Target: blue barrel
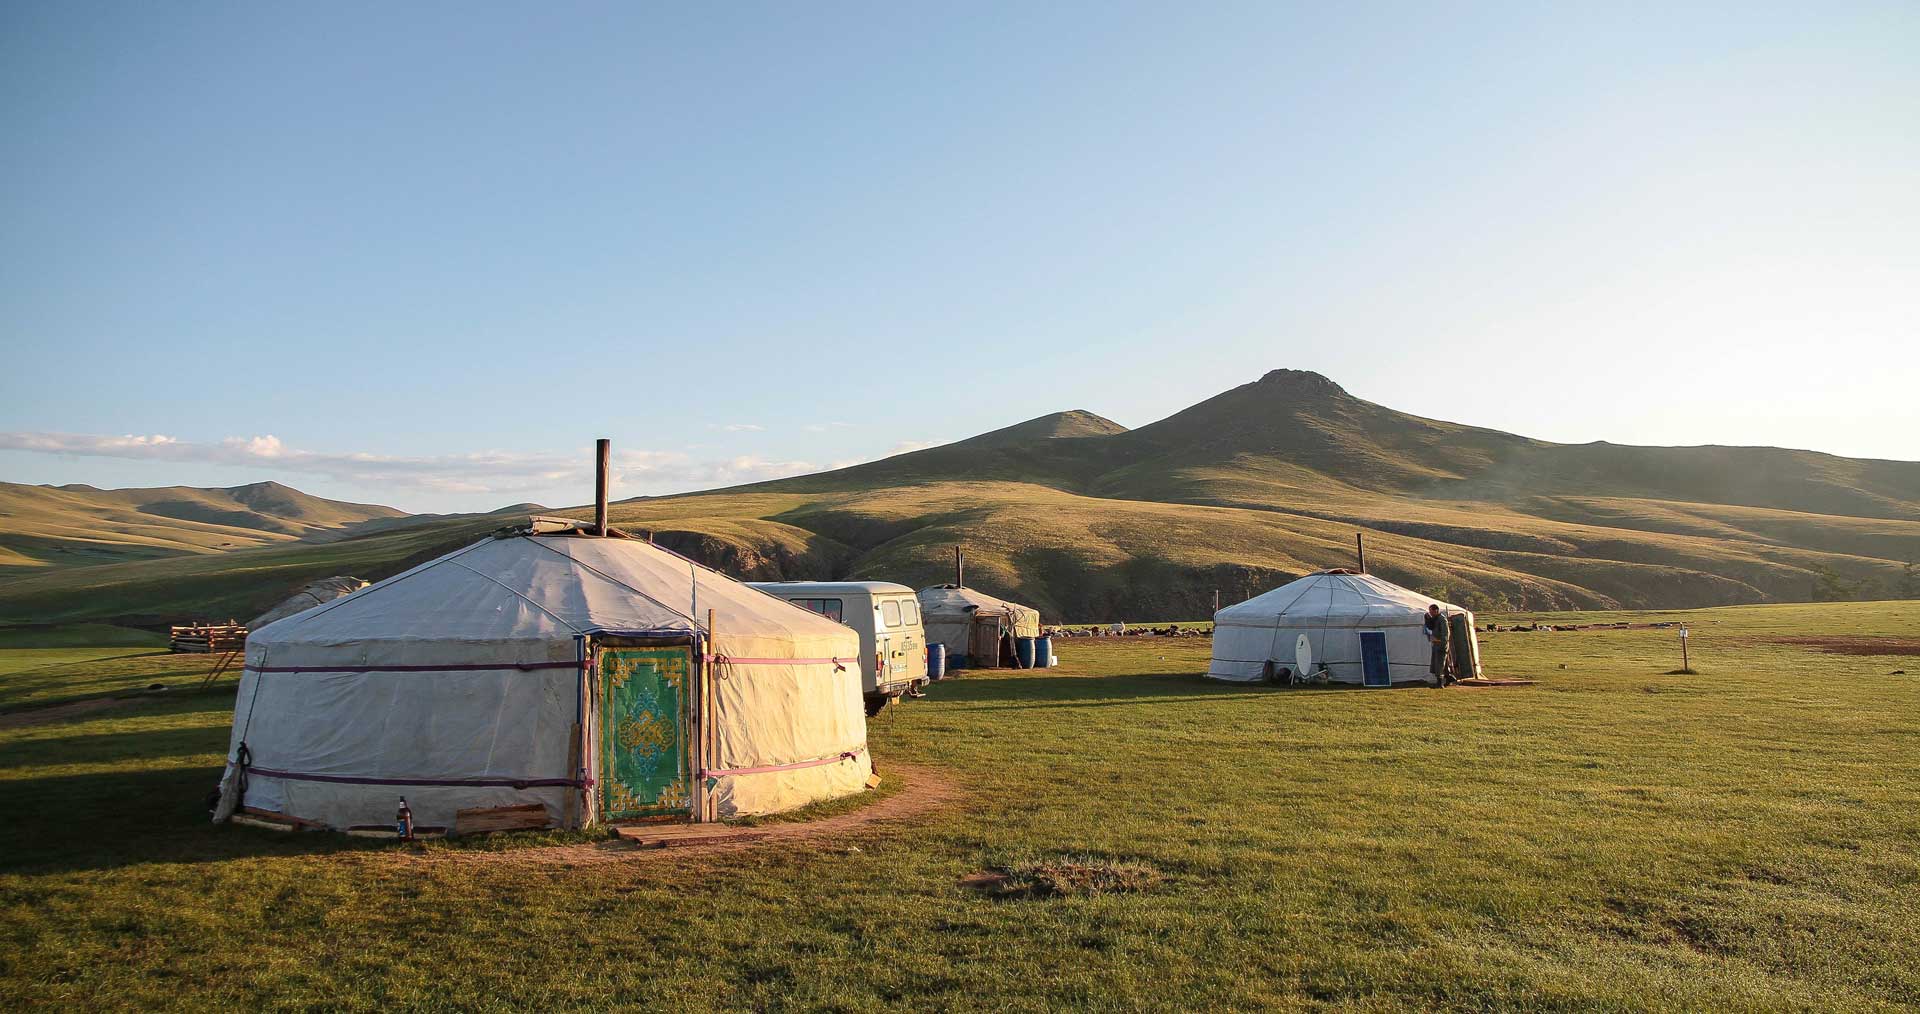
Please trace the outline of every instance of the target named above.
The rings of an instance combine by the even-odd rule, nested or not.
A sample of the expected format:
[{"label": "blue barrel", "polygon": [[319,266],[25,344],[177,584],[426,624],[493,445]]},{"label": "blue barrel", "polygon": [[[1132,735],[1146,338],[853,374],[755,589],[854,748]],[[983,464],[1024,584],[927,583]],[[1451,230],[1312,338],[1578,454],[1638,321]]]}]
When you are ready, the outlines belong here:
[{"label": "blue barrel", "polygon": [[1030,669],[1035,667],[1035,638],[1025,637],[1017,637],[1015,643],[1015,653],[1018,668]]},{"label": "blue barrel", "polygon": [[1039,668],[1044,668],[1052,666],[1052,648],[1050,636],[1042,636],[1034,639],[1035,666]]},{"label": "blue barrel", "polygon": [[927,676],[930,681],[944,679],[946,666],[946,644],[936,642],[927,645]]}]

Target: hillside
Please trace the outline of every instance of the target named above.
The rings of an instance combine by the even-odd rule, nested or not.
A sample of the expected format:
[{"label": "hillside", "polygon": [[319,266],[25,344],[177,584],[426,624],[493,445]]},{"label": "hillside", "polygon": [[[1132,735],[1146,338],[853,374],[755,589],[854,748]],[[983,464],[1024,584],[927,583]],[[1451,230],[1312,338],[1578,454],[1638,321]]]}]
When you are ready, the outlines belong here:
[{"label": "hillside", "polygon": [[323,499],[275,482],[262,482],[227,488],[172,487],[104,490],[81,484],[52,487],[0,482],[0,567],[26,569],[74,566],[214,553],[299,540],[333,537],[369,521],[406,518],[407,514],[393,508]]},{"label": "hillside", "polygon": [[[1084,411],[1053,414],[950,444],[839,470],[732,489],[615,503],[614,523],[654,532],[659,542],[743,577],[882,578],[919,586],[946,578],[954,544],[968,547],[968,582],[1039,605],[1051,619],[1169,619],[1207,615],[1216,594],[1231,603],[1311,569],[1352,565],[1354,532],[1367,532],[1370,568],[1390,579],[1474,606],[1530,608],[1683,607],[1808,599],[1822,586],[1880,595],[1900,586],[1920,551],[1920,463],[1864,460],[1775,448],[1566,445],[1401,413],[1357,398],[1318,374],[1279,370],[1135,431]],[[307,578],[341,571],[378,579],[439,546],[451,548],[489,525],[457,519],[368,523],[334,544],[246,548],[225,557],[135,562],[41,575],[0,590],[0,623],[155,618],[197,608],[237,615]]]}]

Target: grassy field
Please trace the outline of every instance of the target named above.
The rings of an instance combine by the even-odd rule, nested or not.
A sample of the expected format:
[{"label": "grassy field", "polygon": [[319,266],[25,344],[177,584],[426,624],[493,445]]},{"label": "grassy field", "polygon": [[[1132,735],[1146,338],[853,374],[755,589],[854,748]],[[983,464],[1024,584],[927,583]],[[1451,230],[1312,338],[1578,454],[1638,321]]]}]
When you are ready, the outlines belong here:
[{"label": "grassy field", "polygon": [[[11,819],[0,827],[0,1005],[328,1008],[1025,1008],[1896,1010],[1920,1006],[1920,642],[1920,603],[1732,607],[1690,614],[1696,675],[1680,677],[1672,630],[1487,634],[1483,652],[1494,674],[1535,676],[1538,687],[1494,690],[1310,691],[1221,686],[1203,681],[1205,638],[1062,642],[1060,669],[956,678],[872,723],[878,765],[912,764],[965,790],[960,802],[908,822],[875,825],[800,847],[648,853],[589,863],[579,836],[523,836],[423,849],[205,825],[199,803],[219,772],[233,693],[193,691],[203,662],[122,646],[0,650],[0,768]],[[958,885],[981,870],[1068,870],[1117,864],[1136,891],[997,897]],[[19,710],[151,685],[174,688],[26,726]],[[1832,637],[1827,647],[1780,638]]]},{"label": "grassy field", "polygon": [[86,486],[51,487],[0,482],[0,575],[20,576],[33,570],[217,553],[314,537],[328,537],[373,520],[391,520],[405,515],[394,508],[327,500],[270,481],[229,488],[168,487],[102,490]]}]

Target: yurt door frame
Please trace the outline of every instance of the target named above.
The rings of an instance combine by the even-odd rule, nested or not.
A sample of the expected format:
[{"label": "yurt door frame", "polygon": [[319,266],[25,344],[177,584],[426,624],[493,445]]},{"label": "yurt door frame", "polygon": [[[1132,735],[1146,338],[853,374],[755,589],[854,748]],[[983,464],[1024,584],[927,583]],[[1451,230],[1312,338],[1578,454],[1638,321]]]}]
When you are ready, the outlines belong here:
[{"label": "yurt door frame", "polygon": [[696,670],[693,645],[638,638],[597,637],[592,646],[596,685],[595,700],[598,803],[599,820],[610,821],[658,816],[687,816],[692,812],[697,736]]},{"label": "yurt door frame", "polygon": [[968,626],[969,635],[967,651],[971,668],[999,668],[1001,663],[1002,622],[1000,616],[992,615],[982,616],[975,614]]}]

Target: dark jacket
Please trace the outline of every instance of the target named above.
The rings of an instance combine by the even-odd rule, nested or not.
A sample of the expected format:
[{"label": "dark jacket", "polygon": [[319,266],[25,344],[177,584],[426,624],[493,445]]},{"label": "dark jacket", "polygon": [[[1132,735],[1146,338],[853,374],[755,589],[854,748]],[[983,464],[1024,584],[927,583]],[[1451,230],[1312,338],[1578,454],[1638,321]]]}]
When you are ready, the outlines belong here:
[{"label": "dark jacket", "polygon": [[1449,638],[1448,618],[1444,613],[1437,615],[1429,613],[1423,617],[1423,626],[1430,641],[1440,645],[1446,644]]}]

